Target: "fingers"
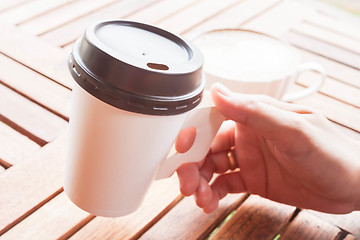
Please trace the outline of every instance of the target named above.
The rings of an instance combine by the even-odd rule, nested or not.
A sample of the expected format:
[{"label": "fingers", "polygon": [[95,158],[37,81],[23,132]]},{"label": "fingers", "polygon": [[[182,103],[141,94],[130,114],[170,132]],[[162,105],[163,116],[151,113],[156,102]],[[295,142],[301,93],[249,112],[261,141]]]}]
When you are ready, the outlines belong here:
[{"label": "fingers", "polygon": [[282,102],[266,96],[254,95],[236,94],[219,84],[215,84],[211,90],[212,97],[217,107],[224,116],[237,122],[246,125],[252,129],[267,137],[275,137],[274,132],[280,131],[287,127],[293,127],[294,123],[299,117],[299,113],[312,113],[311,110],[303,106]]},{"label": "fingers", "polygon": [[238,193],[247,192],[246,186],[241,176],[241,172],[240,171],[236,172],[226,173],[217,177],[213,183],[209,186],[205,179],[200,180],[199,189],[196,191],[195,196],[196,204],[203,209],[204,213],[210,213],[214,211],[219,205],[219,201],[223,198],[229,193]]},{"label": "fingers", "polygon": [[182,129],[179,133],[175,142],[175,147],[176,151],[180,153],[184,153],[190,149],[193,144],[195,140],[196,134],[196,128],[194,127],[190,127],[188,128]]},{"label": "fingers", "polygon": [[186,163],[179,167],[177,170],[180,188],[181,193],[185,196],[190,196],[196,192],[200,183],[200,177],[199,166],[195,163]]}]

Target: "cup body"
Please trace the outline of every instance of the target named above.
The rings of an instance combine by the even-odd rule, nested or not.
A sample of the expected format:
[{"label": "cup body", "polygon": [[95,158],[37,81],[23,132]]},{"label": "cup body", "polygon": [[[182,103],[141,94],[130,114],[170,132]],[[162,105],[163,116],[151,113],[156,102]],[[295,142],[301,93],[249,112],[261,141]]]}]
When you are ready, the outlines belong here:
[{"label": "cup body", "polygon": [[71,200],[82,209],[95,215],[110,217],[122,216],[132,212],[139,207],[147,190],[154,178],[158,168],[167,155],[187,114],[186,113],[168,116],[158,116],[135,113],[116,108],[96,98],[87,92],[76,83],[73,89],[72,109],[70,118],[68,151],[64,189]]},{"label": "cup body", "polygon": [[138,208],[163,161],[167,158],[168,153],[187,115],[200,104],[205,83],[202,74],[203,56],[197,48],[180,37],[155,26],[127,20],[113,19],[91,23],[87,28],[83,36],[76,41],[68,62],[69,69],[74,80],[72,107],[69,126],[69,139],[64,189],[71,200],[82,209],[94,215],[109,217],[119,217],[130,213]]}]

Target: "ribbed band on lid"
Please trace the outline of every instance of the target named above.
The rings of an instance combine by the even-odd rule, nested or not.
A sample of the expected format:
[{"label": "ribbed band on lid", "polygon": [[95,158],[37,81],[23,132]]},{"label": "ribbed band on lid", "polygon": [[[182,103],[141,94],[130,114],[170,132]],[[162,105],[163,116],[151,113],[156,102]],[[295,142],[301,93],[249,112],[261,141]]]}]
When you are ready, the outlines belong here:
[{"label": "ribbed band on lid", "polygon": [[77,40],[69,60],[69,67],[73,77],[78,84],[88,92],[99,99],[115,107],[132,112],[154,115],[175,115],[191,110],[200,103],[205,81],[202,75],[203,57],[200,51],[190,43],[176,35],[156,27],[142,23],[124,20],[110,20],[95,23],[88,26],[83,37]]}]

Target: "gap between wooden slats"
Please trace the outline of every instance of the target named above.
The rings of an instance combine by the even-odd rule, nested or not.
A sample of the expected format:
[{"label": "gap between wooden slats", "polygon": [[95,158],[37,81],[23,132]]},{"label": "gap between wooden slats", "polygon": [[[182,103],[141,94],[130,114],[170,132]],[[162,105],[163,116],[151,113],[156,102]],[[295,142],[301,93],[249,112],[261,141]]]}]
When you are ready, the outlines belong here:
[{"label": "gap between wooden slats", "polygon": [[298,52],[299,52],[304,62],[309,61],[316,62],[322,65],[325,69],[328,76],[337,81],[343,82],[344,83],[352,87],[360,89],[360,71],[348,66],[332,60],[332,59],[327,58],[307,51],[302,49],[298,48]]},{"label": "gap between wooden slats", "polygon": [[354,235],[355,236],[360,237],[360,227],[359,223],[360,215],[360,211],[355,211],[351,213],[347,214],[330,214],[318,212],[310,210],[307,210],[307,214],[308,213],[319,218],[336,226]]},{"label": "gap between wooden slats", "polygon": [[[52,141],[57,136],[59,132],[65,129],[67,125],[67,121],[66,121],[20,95],[6,87],[0,84],[0,95],[2,100],[0,102],[0,114],[9,126],[15,127],[19,126],[26,131],[32,134],[41,140],[48,142]],[[38,144],[43,145],[43,141],[37,142]],[[8,119],[11,122],[7,122]],[[35,141],[37,139],[31,139]],[[15,125],[11,125],[15,123]],[[32,137],[31,135],[28,137]]]},{"label": "gap between wooden slats", "polygon": [[71,89],[72,85],[71,76],[68,70],[67,63],[68,55],[61,49],[52,45],[41,39],[24,33],[17,28],[5,24],[0,22],[0,29],[2,33],[0,40],[0,52],[12,59],[38,73],[45,76],[61,85]]},{"label": "gap between wooden slats", "polygon": [[[135,13],[127,16],[128,19],[141,22],[156,24],[161,21],[164,20],[177,13],[183,11],[188,8],[189,8],[199,0],[188,0],[178,1],[175,5],[173,0],[163,0],[155,3],[154,4]],[[166,9],[166,11],[163,10]]]},{"label": "gap between wooden slats", "polygon": [[28,155],[35,153],[39,148],[40,150],[40,145],[33,141],[29,138],[27,136],[23,135],[9,126],[1,121],[0,122],[0,165],[5,168],[9,168],[10,166],[15,165],[24,161]]},{"label": "gap between wooden slats", "polygon": [[[76,39],[82,34],[86,27],[89,23],[107,18],[127,18],[132,15],[137,13],[137,12],[151,8],[154,4],[163,2],[158,0],[139,0],[135,1],[131,0],[122,0],[122,1],[78,19],[43,35],[41,37],[46,40],[57,46],[63,47],[70,46],[70,48]],[[173,6],[177,6],[174,3]],[[156,16],[153,17],[156,18]]]},{"label": "gap between wooden slats", "polygon": [[29,1],[25,3],[20,6],[11,9],[2,13],[0,13],[0,17],[10,23],[15,25],[20,24],[33,18],[41,15],[46,13],[63,6],[75,0],[54,0],[50,1],[46,0],[32,0],[34,1]]},{"label": "gap between wooden slats", "polygon": [[62,26],[90,13],[111,5],[117,1],[115,0],[89,1],[87,0],[79,0],[58,8],[53,11],[44,14],[18,25],[21,29],[33,35],[40,36],[58,27]]},{"label": "gap between wooden slats", "polygon": [[7,11],[20,6],[28,1],[29,0],[0,0],[0,13]]},{"label": "gap between wooden slats", "polygon": [[58,194],[61,189],[64,173],[64,164],[66,144],[66,135],[64,134],[52,142],[47,144],[35,153],[27,156],[28,159],[19,164],[13,166],[8,169],[4,173],[0,175],[0,213],[0,236],[38,209],[44,204]]},{"label": "gap between wooden slats", "polygon": [[[218,209],[211,214],[205,214],[200,208],[196,206],[194,199],[191,197],[186,198],[177,205],[166,215],[150,229],[139,238],[143,240],[152,239],[162,240],[170,239],[174,240],[179,239],[205,239],[216,228],[223,222],[225,218],[242,204],[247,198],[249,194],[232,194],[221,200]],[[169,227],[170,226],[177,226],[175,227]]]},{"label": "gap between wooden slats", "polygon": [[214,29],[227,28],[238,28],[238,26],[246,23],[268,11],[280,4],[282,4],[283,0],[270,0],[265,2],[261,0],[246,0],[238,2],[238,4],[229,8],[208,20],[208,21],[202,23],[187,30],[183,35],[189,39],[193,39],[203,32],[209,31]]},{"label": "gap between wooden slats", "polygon": [[141,207],[135,212],[126,216],[118,218],[108,218],[96,217],[90,222],[73,235],[70,239],[135,239],[145,231],[150,228],[160,219],[172,209],[183,198],[177,194],[179,194],[177,177],[173,176],[172,178],[154,182]]},{"label": "gap between wooden slats", "polygon": [[157,24],[158,26],[176,33],[180,34],[189,29],[203,22],[219,13],[224,9],[226,9],[232,6],[237,3],[237,0],[228,0],[224,1],[210,0],[204,1],[199,1],[195,4],[190,7],[192,8],[187,8],[177,13],[162,21]]},{"label": "gap between wooden slats", "polygon": [[285,228],[292,219],[296,216],[297,212],[295,207],[274,202],[252,194],[235,212],[227,222],[216,232],[213,235],[210,239],[214,240],[217,239],[272,239]]},{"label": "gap between wooden slats", "polygon": [[49,79],[16,62],[11,59],[4,56],[5,55],[0,54],[0,65],[4,67],[0,73],[0,82],[26,97],[32,101],[40,105],[55,114],[68,121],[71,93],[69,89],[65,88]]},{"label": "gap between wooden slats", "polygon": [[319,55],[325,57],[354,68],[357,70],[360,70],[360,55],[345,49],[342,49],[335,46],[309,37],[296,32],[296,30],[291,30],[285,36],[288,41],[292,44],[300,48]]},{"label": "gap between wooden slats", "polygon": [[[356,39],[350,38],[348,37],[321,27],[304,22],[302,22],[297,25],[295,25],[292,29],[293,31],[312,38],[317,40],[334,46],[338,48],[343,49],[355,54],[360,54],[360,41]],[[358,29],[354,29],[354,31],[359,31]],[[359,29],[360,27],[360,20],[359,22]]]},{"label": "gap between wooden slats", "polygon": [[[296,100],[295,103],[302,104],[313,108],[331,120],[356,131],[360,132],[360,113],[359,109],[350,105],[346,104],[335,99],[327,96],[320,93],[315,93],[310,96],[299,100]],[[294,91],[302,90],[304,87],[296,84],[293,88]]]},{"label": "gap between wooden slats", "polygon": [[332,17],[322,14],[320,14],[322,13],[318,11],[313,14],[309,15],[306,15],[303,20],[306,23],[310,24],[319,28],[325,29],[332,32],[336,33],[339,35],[344,36],[351,39],[360,41],[360,32],[359,27],[360,23],[360,19],[356,20],[352,19],[352,21],[351,21],[344,19],[335,19]]},{"label": "gap between wooden slats", "polygon": [[331,240],[338,239],[342,236],[345,235],[342,230],[335,226],[331,224],[309,214],[305,211],[301,211],[287,227],[283,233],[281,233],[280,239],[314,239]]},{"label": "gap between wooden slats", "polygon": [[[348,85],[334,79],[330,77],[327,77],[323,86],[319,90],[319,92],[325,95],[355,107],[360,111],[360,98],[359,100],[360,93],[360,89]],[[309,87],[319,80],[321,77],[321,75],[312,71],[308,71],[301,74],[297,80],[297,83],[305,87]]]}]

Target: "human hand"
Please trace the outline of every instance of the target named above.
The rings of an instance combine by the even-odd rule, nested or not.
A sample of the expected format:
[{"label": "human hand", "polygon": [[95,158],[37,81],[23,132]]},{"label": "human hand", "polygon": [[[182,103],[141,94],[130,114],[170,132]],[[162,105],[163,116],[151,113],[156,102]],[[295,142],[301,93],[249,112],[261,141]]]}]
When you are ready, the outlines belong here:
[{"label": "human hand", "polygon": [[[206,213],[210,213],[216,209],[220,200],[229,193],[237,193],[246,192],[259,195],[278,202],[309,209],[332,213],[346,213],[360,209],[360,144],[339,132],[327,119],[307,107],[289,103],[281,102],[269,97],[257,95],[246,95],[233,93],[221,85],[215,85],[210,92],[216,106],[225,117],[234,121],[227,121],[220,129],[211,146],[209,153],[201,163],[186,163],[177,169],[181,192],[186,196],[194,195],[197,205],[202,208]],[[184,130],[180,133],[176,142],[176,148],[178,152],[185,152],[190,148],[197,132],[192,128]],[[228,157],[229,151],[233,152],[238,169],[232,171]],[[214,173],[219,174],[213,179]]]}]

